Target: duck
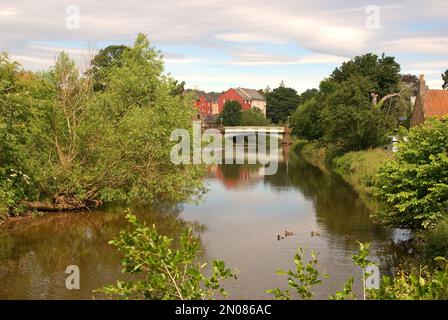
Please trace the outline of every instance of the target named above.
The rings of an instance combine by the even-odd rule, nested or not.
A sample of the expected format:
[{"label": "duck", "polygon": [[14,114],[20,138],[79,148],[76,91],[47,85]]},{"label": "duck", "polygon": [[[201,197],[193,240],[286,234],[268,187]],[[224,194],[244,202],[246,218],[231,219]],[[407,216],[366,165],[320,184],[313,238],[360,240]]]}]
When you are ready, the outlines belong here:
[{"label": "duck", "polygon": [[281,240],[281,236],[279,235],[277,235],[277,239],[278,241]]},{"label": "duck", "polygon": [[292,234],[294,233],[286,230],[284,231],[285,237],[290,236],[294,235]]},{"label": "duck", "polygon": [[320,236],[320,232],[318,231],[311,231],[311,236]]}]

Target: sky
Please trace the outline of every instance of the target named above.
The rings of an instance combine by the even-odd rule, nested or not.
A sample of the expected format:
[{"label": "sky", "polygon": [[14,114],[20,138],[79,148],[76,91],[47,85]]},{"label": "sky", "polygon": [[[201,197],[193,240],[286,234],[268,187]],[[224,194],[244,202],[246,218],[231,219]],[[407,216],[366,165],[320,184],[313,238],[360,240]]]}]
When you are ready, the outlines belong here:
[{"label": "sky", "polygon": [[58,52],[65,51],[83,67],[87,66],[89,59],[102,48],[112,44],[131,45],[139,32],[147,34],[153,46],[162,51],[165,63],[165,70],[175,78],[186,83],[187,87],[219,92],[232,87],[243,87],[260,89],[277,87],[281,81],[300,92],[315,87],[337,67],[354,56],[370,52],[394,56],[402,68],[402,73],[424,74],[429,88],[440,89],[442,84],[441,73],[448,68],[448,0],[413,1],[355,0],[336,1],[332,0],[299,1],[295,0],[225,0],[164,0],[160,1],[146,0],[109,1],[95,0],[13,0],[0,0],[0,51],[6,51],[12,59],[19,61],[24,68],[34,70],[45,70],[54,64]]}]

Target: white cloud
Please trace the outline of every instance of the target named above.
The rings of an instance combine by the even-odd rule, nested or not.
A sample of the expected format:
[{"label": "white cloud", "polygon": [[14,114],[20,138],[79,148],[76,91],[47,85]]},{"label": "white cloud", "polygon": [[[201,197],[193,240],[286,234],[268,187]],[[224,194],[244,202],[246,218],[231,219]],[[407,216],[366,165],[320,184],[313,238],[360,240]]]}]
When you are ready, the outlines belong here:
[{"label": "white cloud", "polygon": [[18,9],[13,7],[9,7],[1,8],[0,6],[0,17],[7,17],[16,16],[18,13]]},{"label": "white cloud", "polygon": [[[181,55],[166,55],[166,62],[175,70],[189,64],[202,63],[206,57],[211,64],[219,65],[223,55],[230,55],[230,64],[245,66],[320,64],[329,63],[338,64],[347,57],[370,51],[387,53],[393,55],[412,55],[414,60],[403,65],[403,70],[428,71],[435,76],[438,69],[442,67],[430,55],[445,56],[448,51],[447,24],[448,0],[430,0],[426,1],[410,0],[391,5],[388,0],[377,0],[374,4],[380,8],[381,26],[380,30],[370,30],[365,28],[366,15],[365,6],[372,4],[368,1],[351,0],[341,1],[328,0],[310,1],[283,0],[279,1],[265,0],[175,0],[153,1],[137,0],[126,2],[95,0],[58,1],[50,0],[2,0],[0,7],[0,43],[2,50],[6,50],[23,62],[25,67],[43,69],[53,63],[56,54],[62,49],[70,53],[75,59],[83,60],[92,53],[86,48],[71,48],[36,45],[35,43],[79,42],[130,43],[138,32],[147,33],[152,41],[158,44],[187,44],[196,49],[191,53],[185,52]],[[73,3],[80,8],[81,29],[69,31],[65,26],[65,6]],[[294,43],[301,51],[273,55],[270,46]],[[220,59],[200,53],[200,47],[217,49],[221,55]],[[253,86],[261,84],[256,77],[244,79],[255,82]],[[277,82],[278,78],[266,75],[270,83]],[[305,84],[300,80],[295,80],[299,89]],[[240,50],[242,43],[253,50]]]},{"label": "white cloud", "polygon": [[410,53],[414,52],[436,54],[444,54],[448,53],[448,37],[417,37],[413,38],[404,38],[391,41],[387,41],[383,44],[385,49],[389,51],[404,53]]},{"label": "white cloud", "polygon": [[214,37],[217,39],[226,41],[231,42],[240,42],[244,43],[259,42],[268,42],[276,44],[284,44],[287,42],[285,41],[277,38],[268,34],[256,33],[219,33]]},{"label": "white cloud", "polygon": [[11,59],[12,59],[21,63],[22,65],[25,61],[25,63],[30,63],[42,66],[47,66],[53,63],[54,63],[54,59],[45,58],[41,58],[33,56],[15,55],[11,55]]},{"label": "white cloud", "polygon": [[249,83],[252,88],[263,89],[269,86],[272,88],[277,87],[281,81],[284,81],[286,85],[295,88],[299,93],[311,88],[317,88],[325,75],[317,73],[311,74],[301,74],[296,76],[292,75],[286,76],[278,76],[262,77],[248,73],[244,74],[230,75],[210,75],[188,74],[178,73],[180,74],[172,74],[179,79],[185,80],[190,88],[199,88],[203,90],[220,92],[225,88],[242,86],[243,87],[247,86]]},{"label": "white cloud", "polygon": [[333,63],[339,64],[349,59],[348,58],[339,56],[320,54],[312,54],[304,56],[291,56],[277,55],[265,54],[258,52],[248,52],[241,51],[239,52],[234,52],[235,60],[228,62],[228,64],[235,65],[245,66],[268,65],[289,65],[312,64],[324,64]]}]

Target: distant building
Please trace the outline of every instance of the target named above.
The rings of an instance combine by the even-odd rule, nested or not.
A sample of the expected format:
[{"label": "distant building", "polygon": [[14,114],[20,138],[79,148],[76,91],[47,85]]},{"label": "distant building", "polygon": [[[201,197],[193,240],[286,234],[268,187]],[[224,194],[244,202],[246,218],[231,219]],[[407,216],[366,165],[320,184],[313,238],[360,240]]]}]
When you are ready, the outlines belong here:
[{"label": "distant building", "polygon": [[218,113],[218,99],[220,94],[213,92],[209,93],[199,90],[194,90],[188,89],[183,93],[186,94],[193,93],[196,100],[195,105],[197,109],[197,113],[194,117],[194,120],[200,120],[203,127],[216,127],[216,116]]},{"label": "distant building", "polygon": [[218,104],[220,93],[210,92],[212,93],[207,93],[206,99],[211,103],[212,111],[211,115],[215,115],[219,114],[219,104]]},{"label": "distant building", "polygon": [[423,123],[429,117],[448,117],[448,90],[439,90],[429,89],[426,85],[424,75],[420,75],[419,79],[419,83],[418,94],[415,101],[410,123],[411,127],[419,125]]},{"label": "distant building", "polygon": [[237,101],[241,104],[243,111],[253,108],[259,108],[263,114],[266,115],[266,101],[265,97],[256,90],[252,89],[240,88],[231,88],[219,96],[218,105],[218,113],[220,113],[224,106],[225,102],[230,101]]}]

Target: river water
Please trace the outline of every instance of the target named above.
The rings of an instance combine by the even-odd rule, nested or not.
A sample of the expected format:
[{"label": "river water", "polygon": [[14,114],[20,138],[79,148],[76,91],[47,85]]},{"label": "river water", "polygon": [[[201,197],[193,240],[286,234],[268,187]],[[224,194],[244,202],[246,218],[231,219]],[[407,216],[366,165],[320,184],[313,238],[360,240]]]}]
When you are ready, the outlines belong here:
[{"label": "river water", "polygon": [[[140,219],[150,224],[154,223],[160,232],[172,236],[178,234],[183,221],[190,221],[203,226],[197,230],[203,245],[202,260],[209,261],[213,258],[223,259],[228,266],[239,270],[238,279],[226,281],[224,285],[232,299],[267,299],[272,297],[264,292],[275,287],[286,288],[286,277],[274,274],[277,269],[294,268],[293,257],[298,247],[319,252],[319,271],[329,275],[314,290],[316,298],[327,299],[329,294],[341,289],[344,282],[353,275],[356,279],[355,290],[360,295],[360,269],[352,264],[351,256],[357,249],[357,241],[372,243],[371,257],[380,264],[381,274],[392,272],[397,260],[404,256],[398,243],[407,236],[400,230],[389,229],[373,223],[369,216],[370,212],[358,195],[338,177],[324,172],[309,164],[291,150],[281,149],[280,154],[282,159],[276,174],[267,176],[259,165],[210,165],[205,182],[209,190],[200,204],[159,205],[155,208],[135,208],[134,211]],[[107,243],[127,226],[123,206],[110,206],[100,210],[82,213],[51,214],[23,221],[8,223],[0,228],[0,299],[80,299],[103,298],[91,291],[126,277],[121,274],[120,255]],[[80,290],[67,290],[65,284],[67,265],[77,265],[80,270]],[[277,235],[283,236],[286,229],[294,234],[278,240]],[[318,232],[319,236],[312,236],[310,231]]]}]

